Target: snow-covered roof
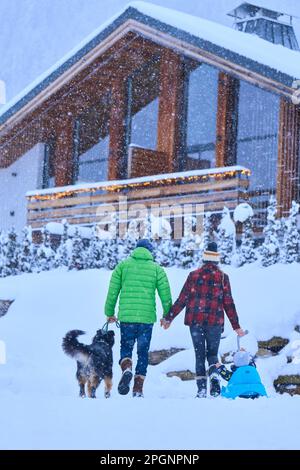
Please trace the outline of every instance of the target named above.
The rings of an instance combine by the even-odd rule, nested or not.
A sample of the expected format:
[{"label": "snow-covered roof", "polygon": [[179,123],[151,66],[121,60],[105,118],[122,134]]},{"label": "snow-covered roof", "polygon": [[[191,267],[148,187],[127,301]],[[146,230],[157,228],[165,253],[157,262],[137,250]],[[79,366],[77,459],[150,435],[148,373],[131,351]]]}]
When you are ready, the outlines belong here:
[{"label": "snow-covered roof", "polygon": [[183,172],[167,173],[133,178],[121,180],[113,180],[89,183],[82,183],[60,187],[47,188],[38,190],[28,191],[26,194],[27,197],[32,197],[42,195],[54,194],[58,192],[79,192],[83,190],[93,190],[96,188],[104,189],[116,185],[125,187],[131,185],[139,184],[161,180],[176,179],[182,179],[191,177],[208,176],[223,173],[242,173],[246,176],[248,176],[249,171],[246,167],[239,165],[234,166],[220,167],[209,169],[195,170],[185,171]]},{"label": "snow-covered roof", "polygon": [[185,42],[209,52],[228,61],[242,66],[247,69],[252,70],[266,77],[271,78],[291,88],[294,80],[300,78],[300,53],[266,41],[256,36],[235,30],[229,27],[181,12],[152,4],[137,1],[130,3],[119,13],[104,23],[69,53],[39,77],[12,100],[2,107],[0,111],[0,125],[13,115],[29,102],[55,80],[81,59],[118,28],[127,21],[131,19],[137,22],[151,27]]}]

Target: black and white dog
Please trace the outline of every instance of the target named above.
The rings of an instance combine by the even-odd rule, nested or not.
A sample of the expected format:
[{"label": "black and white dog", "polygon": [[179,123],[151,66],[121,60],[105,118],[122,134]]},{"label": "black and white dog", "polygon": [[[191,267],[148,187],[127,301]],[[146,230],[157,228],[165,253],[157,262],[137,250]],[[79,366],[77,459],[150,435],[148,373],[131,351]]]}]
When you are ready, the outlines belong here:
[{"label": "black and white dog", "polygon": [[72,330],[67,333],[63,340],[62,347],[65,353],[73,358],[77,361],[77,372],[76,376],[80,387],[80,396],[85,398],[85,386],[87,383],[87,393],[90,398],[96,398],[96,390],[103,378],[105,385],[105,397],[109,399],[112,386],[112,373],[113,359],[112,348],[114,344],[114,331],[103,332],[102,330],[98,330],[90,345],[86,345],[79,342],[77,337],[86,333],[81,330]]}]

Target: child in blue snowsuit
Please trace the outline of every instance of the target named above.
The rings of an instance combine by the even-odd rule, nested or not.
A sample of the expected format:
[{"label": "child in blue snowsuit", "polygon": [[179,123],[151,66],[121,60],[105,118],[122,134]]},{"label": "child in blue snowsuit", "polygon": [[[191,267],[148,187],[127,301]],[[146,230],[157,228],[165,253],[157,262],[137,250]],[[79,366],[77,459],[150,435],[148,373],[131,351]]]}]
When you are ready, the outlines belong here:
[{"label": "child in blue snowsuit", "polygon": [[228,385],[226,387],[222,386],[221,396],[234,399],[237,397],[246,398],[257,398],[260,396],[267,396],[266,390],[262,383],[259,375],[256,369],[255,361],[247,351],[241,350],[234,354],[234,364],[230,371],[223,365],[217,363],[217,370],[219,374],[224,380],[228,381]]}]

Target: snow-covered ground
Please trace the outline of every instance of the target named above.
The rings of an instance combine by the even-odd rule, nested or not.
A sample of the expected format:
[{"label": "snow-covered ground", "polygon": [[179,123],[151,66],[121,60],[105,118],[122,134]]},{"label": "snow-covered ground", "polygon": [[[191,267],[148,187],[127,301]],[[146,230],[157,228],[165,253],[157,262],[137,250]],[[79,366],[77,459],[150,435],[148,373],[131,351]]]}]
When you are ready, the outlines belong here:
[{"label": "snow-covered ground", "polygon": [[[156,326],[153,334],[152,349],[182,347],[187,349],[157,366],[150,366],[145,385],[145,398],[140,400],[119,396],[115,386],[111,399],[104,400],[102,385],[98,390],[98,400],[79,399],[75,375],[76,363],[63,354],[61,347],[62,338],[68,330],[78,328],[88,332],[81,340],[89,342],[96,330],[104,324],[103,306],[111,272],[104,270],[73,272],[57,271],[24,275],[0,280],[0,299],[16,298],[6,316],[0,318],[0,341],[5,341],[7,360],[6,365],[0,365],[0,449],[263,449],[299,449],[300,396],[276,395],[271,382],[281,373],[300,373],[300,364],[287,364],[286,357],[291,351],[291,342],[279,356],[258,360],[258,367],[270,397],[257,400],[195,399],[195,385],[193,381],[183,382],[176,377],[168,378],[165,374],[169,370],[194,369],[194,360],[188,328],[183,325],[183,313],[179,316],[169,330],[165,331]],[[225,269],[230,275],[242,326],[248,329],[254,339],[268,339],[275,335],[286,337],[299,344],[300,335],[292,330],[300,321],[300,297],[297,289],[300,275],[300,264],[263,268],[253,265],[247,267]],[[187,271],[171,268],[167,270],[175,299],[187,275]],[[114,348],[114,383],[118,382],[120,375],[118,364],[119,344],[119,333],[116,329],[116,344]],[[227,323],[225,330],[227,338],[221,341],[223,350],[232,342],[234,348],[235,340]]]}]

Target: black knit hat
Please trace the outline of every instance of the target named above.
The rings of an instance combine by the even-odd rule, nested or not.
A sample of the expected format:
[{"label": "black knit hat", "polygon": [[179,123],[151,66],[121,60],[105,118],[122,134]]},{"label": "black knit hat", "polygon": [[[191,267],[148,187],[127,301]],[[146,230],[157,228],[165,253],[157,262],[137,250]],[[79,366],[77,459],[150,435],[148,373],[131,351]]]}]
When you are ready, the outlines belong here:
[{"label": "black knit hat", "polygon": [[214,252],[218,253],[218,247],[216,242],[212,241],[213,242],[209,242],[207,246],[207,250],[206,251]]},{"label": "black knit hat", "polygon": [[203,261],[206,262],[212,262],[219,263],[220,259],[220,255],[218,252],[218,247],[216,242],[212,241],[207,244],[207,248],[205,250],[203,254]]}]

